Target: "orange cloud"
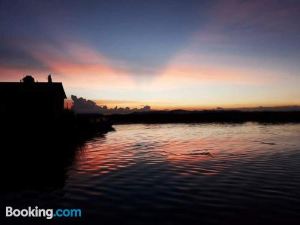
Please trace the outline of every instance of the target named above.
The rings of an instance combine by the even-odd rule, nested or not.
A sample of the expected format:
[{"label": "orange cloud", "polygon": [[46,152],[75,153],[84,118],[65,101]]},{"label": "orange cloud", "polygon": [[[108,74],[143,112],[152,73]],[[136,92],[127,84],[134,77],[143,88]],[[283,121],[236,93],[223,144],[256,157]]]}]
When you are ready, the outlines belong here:
[{"label": "orange cloud", "polygon": [[100,99],[102,100],[96,100],[94,101],[98,104],[96,105],[105,105],[111,108],[116,106],[121,107],[140,107],[145,105],[145,102],[140,101],[124,100],[105,99]]},{"label": "orange cloud", "polygon": [[180,54],[173,60],[160,72],[160,76],[157,77],[155,83],[159,85],[172,86],[180,86],[192,84],[214,84],[216,85],[221,84],[225,85],[234,84],[247,84],[254,85],[266,83],[273,82],[277,80],[277,75],[269,71],[261,69],[253,68],[254,69],[246,68],[232,67],[228,65],[222,65],[218,64],[212,65],[212,63],[205,63],[196,65],[191,63],[180,63],[188,60],[183,60],[183,58]]}]

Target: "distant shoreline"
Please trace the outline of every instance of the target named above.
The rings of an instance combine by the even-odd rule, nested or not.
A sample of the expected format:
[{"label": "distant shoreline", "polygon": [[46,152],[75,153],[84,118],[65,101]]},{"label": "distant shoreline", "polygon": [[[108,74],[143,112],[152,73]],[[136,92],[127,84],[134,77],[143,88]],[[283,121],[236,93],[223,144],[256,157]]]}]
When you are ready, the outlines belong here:
[{"label": "distant shoreline", "polygon": [[106,115],[106,117],[114,124],[154,123],[240,123],[249,122],[272,123],[300,123],[300,111],[258,111],[220,110],[187,111],[185,110],[174,110],[172,111],[158,111],[142,112],[138,112],[127,114],[118,114]]}]

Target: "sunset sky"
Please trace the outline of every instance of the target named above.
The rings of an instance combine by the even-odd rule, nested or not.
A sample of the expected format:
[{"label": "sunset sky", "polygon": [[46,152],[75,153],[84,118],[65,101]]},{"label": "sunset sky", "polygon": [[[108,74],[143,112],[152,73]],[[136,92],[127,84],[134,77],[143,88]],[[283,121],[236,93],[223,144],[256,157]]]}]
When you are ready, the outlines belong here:
[{"label": "sunset sky", "polygon": [[75,95],[96,101],[101,104],[136,107],[150,105],[154,108],[195,108],[257,106],[300,105],[300,0],[206,0],[153,0],[149,1],[139,0],[53,0],[49,1],[35,0],[0,0],[0,81],[18,81],[26,74],[31,74],[39,81],[45,81],[50,72],[54,80],[63,82],[67,95]]}]

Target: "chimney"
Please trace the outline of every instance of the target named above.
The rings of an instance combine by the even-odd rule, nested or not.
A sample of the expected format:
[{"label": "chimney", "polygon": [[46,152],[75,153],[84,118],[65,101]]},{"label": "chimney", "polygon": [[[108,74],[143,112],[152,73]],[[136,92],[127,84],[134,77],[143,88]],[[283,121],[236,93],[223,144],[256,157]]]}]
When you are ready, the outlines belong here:
[{"label": "chimney", "polygon": [[48,83],[52,83],[52,78],[50,73],[48,76]]}]

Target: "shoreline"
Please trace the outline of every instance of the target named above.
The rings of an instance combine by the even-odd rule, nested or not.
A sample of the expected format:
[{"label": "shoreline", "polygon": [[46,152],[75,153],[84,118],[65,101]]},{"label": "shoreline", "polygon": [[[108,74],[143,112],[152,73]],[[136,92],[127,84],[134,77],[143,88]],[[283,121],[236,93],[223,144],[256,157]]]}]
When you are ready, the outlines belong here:
[{"label": "shoreline", "polygon": [[166,123],[243,123],[247,122],[270,123],[300,123],[300,111],[286,111],[288,112],[274,111],[248,112],[242,111],[211,111],[207,110],[203,111],[192,111],[177,110],[173,111],[162,111],[140,112],[133,113],[127,114],[114,114],[104,116],[113,124],[130,124],[143,123],[148,124],[155,123],[153,124]]}]

